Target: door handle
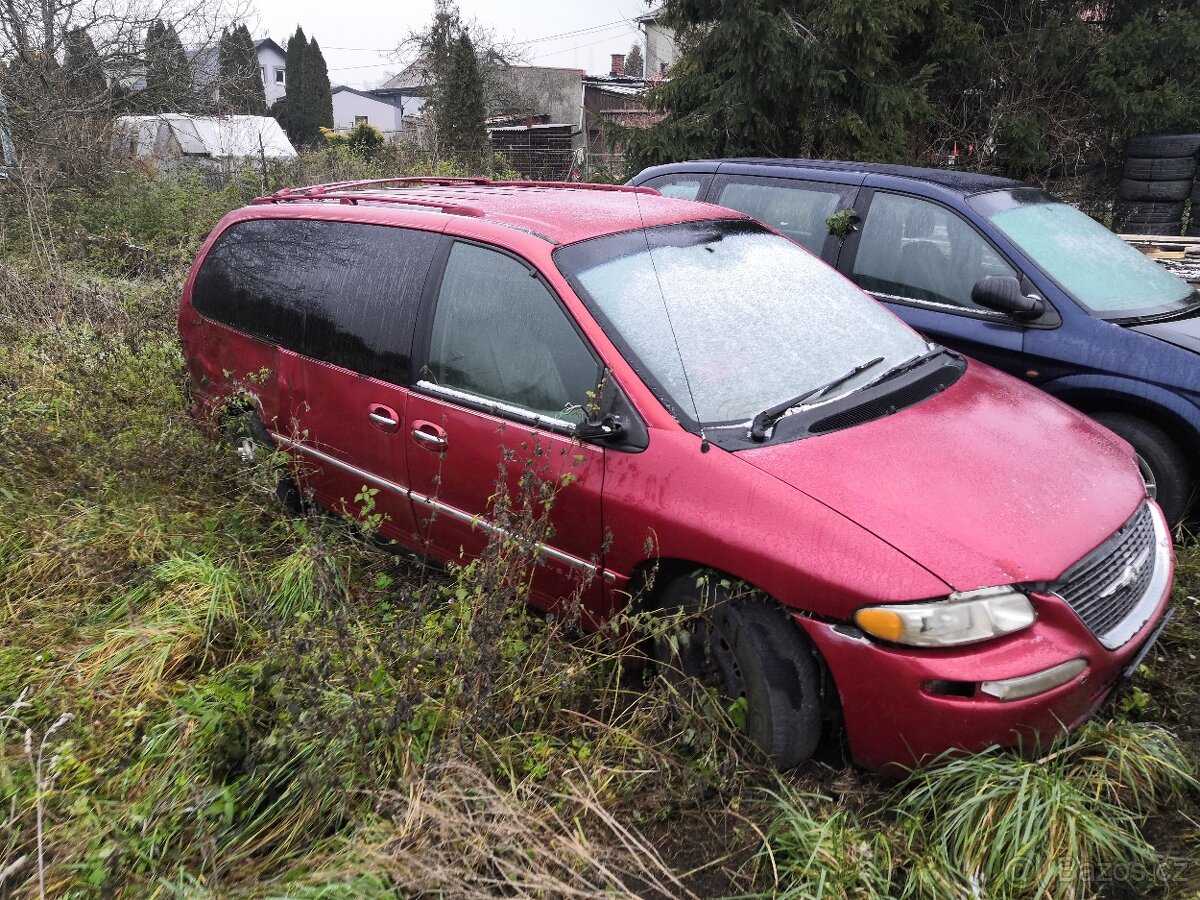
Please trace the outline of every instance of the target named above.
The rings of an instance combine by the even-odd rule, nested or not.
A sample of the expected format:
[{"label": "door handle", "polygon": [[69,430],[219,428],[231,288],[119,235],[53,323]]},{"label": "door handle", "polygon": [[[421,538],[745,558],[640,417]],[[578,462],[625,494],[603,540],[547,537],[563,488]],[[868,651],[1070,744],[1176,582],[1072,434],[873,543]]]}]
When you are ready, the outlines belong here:
[{"label": "door handle", "polygon": [[395,411],[389,407],[381,404],[371,404],[368,408],[368,418],[375,427],[387,433],[395,433],[399,430],[400,424],[399,417]]},{"label": "door handle", "polygon": [[418,419],[415,423],[411,433],[414,440],[420,445],[427,449],[441,451],[447,446],[447,435],[445,430],[434,423]]}]

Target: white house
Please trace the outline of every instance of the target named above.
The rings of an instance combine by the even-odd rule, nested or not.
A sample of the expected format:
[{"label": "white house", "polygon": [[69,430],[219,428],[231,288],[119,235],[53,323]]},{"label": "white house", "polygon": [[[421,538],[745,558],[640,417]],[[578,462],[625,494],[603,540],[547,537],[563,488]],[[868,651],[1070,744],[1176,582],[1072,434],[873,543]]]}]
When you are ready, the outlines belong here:
[{"label": "white house", "polygon": [[286,54],[283,48],[268,37],[259,40],[255,43],[260,69],[260,74],[263,81],[266,102],[268,106],[286,94]]},{"label": "white house", "polygon": [[637,22],[645,37],[644,68],[644,77],[648,80],[667,77],[670,69],[675,63],[678,53],[674,31],[658,23],[658,19],[661,9],[656,9],[638,17]]},{"label": "white house", "polygon": [[385,88],[362,90],[340,85],[332,89],[334,129],[339,130],[348,130],[361,123],[368,123],[383,133],[388,140],[399,140],[405,128],[405,118],[415,116],[425,104],[425,97],[403,89]]}]

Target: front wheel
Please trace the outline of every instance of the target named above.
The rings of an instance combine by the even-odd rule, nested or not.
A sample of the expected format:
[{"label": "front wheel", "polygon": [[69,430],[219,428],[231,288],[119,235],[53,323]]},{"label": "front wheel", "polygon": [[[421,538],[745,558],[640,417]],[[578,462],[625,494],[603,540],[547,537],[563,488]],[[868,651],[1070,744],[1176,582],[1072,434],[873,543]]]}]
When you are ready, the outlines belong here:
[{"label": "front wheel", "polygon": [[728,590],[713,577],[693,573],[680,578],[667,587],[662,600],[665,613],[683,612],[679,629],[668,628],[654,640],[654,656],[660,668],[668,677],[684,675],[718,691],[727,711],[745,700],[745,732],[781,769],[795,767],[813,755],[822,733],[821,676],[815,653],[804,634],[782,609],[758,598],[731,599]]},{"label": "front wheel", "polygon": [[1187,460],[1179,446],[1158,427],[1135,416],[1123,413],[1096,413],[1093,418],[1127,441],[1135,450],[1139,469],[1149,497],[1158,503],[1168,521],[1173,524],[1179,521],[1187,510],[1192,491],[1191,475]]}]

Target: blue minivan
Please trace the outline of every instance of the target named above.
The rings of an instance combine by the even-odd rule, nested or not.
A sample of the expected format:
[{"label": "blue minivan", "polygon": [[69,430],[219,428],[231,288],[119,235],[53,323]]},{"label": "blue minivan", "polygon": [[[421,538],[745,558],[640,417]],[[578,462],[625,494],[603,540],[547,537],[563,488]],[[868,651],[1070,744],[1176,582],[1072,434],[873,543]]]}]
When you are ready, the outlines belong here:
[{"label": "blue minivan", "polygon": [[[1037,386],[1105,424],[1133,445],[1148,489],[1172,522],[1181,518],[1191,502],[1200,465],[1200,294],[1081,212],[1040,189],[1012,180],[953,170],[835,161],[768,159],[689,161],[646,169],[630,181],[672,196],[705,201],[745,212],[795,240],[876,297],[917,330],[936,340]],[[1031,459],[1031,467],[1052,461]]]}]

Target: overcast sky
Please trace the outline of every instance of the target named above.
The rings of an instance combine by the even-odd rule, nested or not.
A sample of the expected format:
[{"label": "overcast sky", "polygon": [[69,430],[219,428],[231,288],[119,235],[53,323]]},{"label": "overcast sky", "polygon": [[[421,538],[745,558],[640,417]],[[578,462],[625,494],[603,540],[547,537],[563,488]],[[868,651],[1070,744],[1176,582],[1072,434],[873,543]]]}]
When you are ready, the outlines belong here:
[{"label": "overcast sky", "polygon": [[[411,30],[424,28],[433,16],[434,0],[385,3],[377,0],[250,0],[258,18],[248,23],[256,40],[267,35],[282,45],[299,24],[310,38],[316,37],[329,67],[331,83],[359,87],[375,87],[403,65],[392,52]],[[648,9],[642,0],[457,0],[463,21],[473,20],[494,31],[497,40],[523,44],[524,62],[534,65],[581,68],[594,75],[609,72],[611,53],[625,53],[639,36],[634,19]]]}]

